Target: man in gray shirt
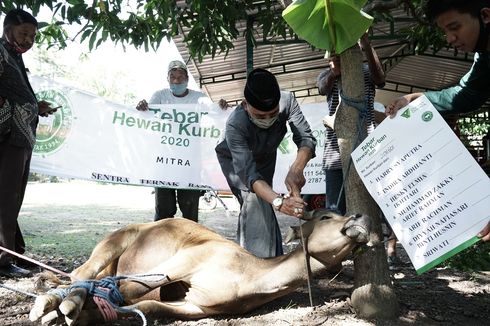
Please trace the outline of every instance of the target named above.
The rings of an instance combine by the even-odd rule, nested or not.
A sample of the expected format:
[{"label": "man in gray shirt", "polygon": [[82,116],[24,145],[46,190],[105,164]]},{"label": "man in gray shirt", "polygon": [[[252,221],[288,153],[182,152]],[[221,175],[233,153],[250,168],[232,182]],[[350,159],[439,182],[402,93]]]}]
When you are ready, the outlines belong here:
[{"label": "man in gray shirt", "polygon": [[[274,210],[299,218],[303,215],[305,203],[301,198],[300,192],[305,183],[303,171],[308,161],[315,156],[316,140],[313,136],[309,125],[302,113],[296,100],[290,92],[280,91],[276,78],[268,70],[256,69],[249,74],[244,91],[245,100],[234,110],[227,121],[224,137],[215,148],[221,168],[232,191],[241,205],[237,235],[240,245],[258,257],[274,257],[282,254],[282,239]],[[287,122],[293,134],[293,140],[298,148],[297,156],[284,180],[289,193],[284,196],[274,191],[272,183],[277,157],[277,149],[287,131]]]}]

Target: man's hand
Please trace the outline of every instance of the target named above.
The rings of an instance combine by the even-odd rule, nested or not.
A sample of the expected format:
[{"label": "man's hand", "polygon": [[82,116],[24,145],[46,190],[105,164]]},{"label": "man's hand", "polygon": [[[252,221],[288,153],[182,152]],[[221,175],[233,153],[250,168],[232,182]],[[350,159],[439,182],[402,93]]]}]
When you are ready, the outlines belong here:
[{"label": "man's hand", "polygon": [[481,238],[483,242],[484,241],[490,241],[490,222],[488,222],[484,229],[481,231],[480,232],[477,236]]},{"label": "man's hand", "polygon": [[288,195],[286,195],[285,194],[283,203],[279,211],[285,214],[298,218],[302,218],[305,212],[305,208],[307,204],[301,197],[292,197]]},{"label": "man's hand", "polygon": [[220,99],[218,102],[219,107],[224,111],[228,109],[228,108],[232,106],[229,104],[228,103],[225,99]]},{"label": "man's hand", "polygon": [[363,34],[360,39],[359,42],[360,47],[364,50],[370,45],[370,42],[369,37],[367,32]]},{"label": "man's hand", "polygon": [[50,103],[46,101],[42,100],[38,102],[38,114],[41,116],[46,117],[56,112],[59,107],[53,108],[51,107],[51,103]]},{"label": "man's hand", "polygon": [[140,111],[147,111],[149,107],[147,101],[144,99],[142,100],[137,104],[136,109]]},{"label": "man's hand", "polygon": [[421,93],[411,93],[413,94],[408,94],[403,96],[396,99],[386,107],[385,114],[391,118],[395,117],[398,110],[408,105],[408,104],[422,95],[424,95]]}]

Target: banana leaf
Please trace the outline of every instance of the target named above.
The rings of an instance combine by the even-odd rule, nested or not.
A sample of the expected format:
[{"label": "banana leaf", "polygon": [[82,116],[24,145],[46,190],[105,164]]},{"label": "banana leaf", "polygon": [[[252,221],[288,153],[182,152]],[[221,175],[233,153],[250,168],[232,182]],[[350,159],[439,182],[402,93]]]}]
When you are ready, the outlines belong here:
[{"label": "banana leaf", "polygon": [[283,11],[282,16],[298,36],[306,41],[315,47],[339,54],[354,45],[372,24],[373,18],[361,10],[363,6],[368,0],[297,0],[292,3]]}]

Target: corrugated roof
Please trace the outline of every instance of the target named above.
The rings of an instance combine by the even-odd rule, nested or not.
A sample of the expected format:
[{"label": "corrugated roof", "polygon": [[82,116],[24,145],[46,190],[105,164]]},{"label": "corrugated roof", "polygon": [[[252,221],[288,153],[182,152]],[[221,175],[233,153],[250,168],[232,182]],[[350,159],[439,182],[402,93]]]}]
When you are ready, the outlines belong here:
[{"label": "corrugated roof", "polygon": [[[414,24],[404,10],[396,10],[394,14],[395,19],[392,23],[386,22],[377,23],[373,26],[371,35],[372,43],[385,67],[387,84],[385,88],[388,91],[395,91],[407,93],[424,90],[438,90],[454,84],[467,72],[472,63],[472,56],[455,52],[453,49],[442,49],[435,54],[428,51],[421,55],[415,55],[409,41],[400,38],[400,30]],[[296,97],[311,97],[310,101],[325,100],[319,97],[316,88],[316,79],[318,75],[327,65],[324,55],[325,51],[311,48],[308,44],[294,39],[282,40],[272,43],[273,40],[264,40],[261,31],[257,28],[255,35],[259,45],[253,49],[253,68],[259,67],[268,69],[276,75],[281,88],[295,92]],[[226,57],[221,54],[213,58],[206,56],[201,63],[191,59],[183,41],[186,30],[182,29],[182,35],[173,38],[184,59],[188,61],[190,71],[200,83],[203,90],[215,101],[222,99],[236,103],[242,99],[247,67],[247,44],[243,36],[234,42],[234,47]],[[241,22],[238,27],[240,35],[244,35],[246,22]]]}]

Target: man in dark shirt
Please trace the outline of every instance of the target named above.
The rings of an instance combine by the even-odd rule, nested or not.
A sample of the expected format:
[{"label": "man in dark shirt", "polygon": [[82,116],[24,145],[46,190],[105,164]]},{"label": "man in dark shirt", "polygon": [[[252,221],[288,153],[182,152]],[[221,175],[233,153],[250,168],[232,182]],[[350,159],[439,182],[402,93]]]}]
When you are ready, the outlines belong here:
[{"label": "man in dark shirt", "polygon": [[[436,23],[445,33],[447,42],[460,51],[469,52],[475,52],[473,67],[462,77],[458,85],[441,90],[422,93],[414,93],[403,96],[396,99],[386,107],[386,114],[391,117],[395,116],[397,111],[424,94],[428,99],[441,114],[467,113],[478,110],[490,97],[490,0],[428,0],[426,6],[426,12],[429,20]],[[486,226],[478,235],[484,241],[490,241],[490,220]]]},{"label": "man in dark shirt", "polygon": [[[274,209],[288,215],[299,217],[303,215],[305,204],[300,196],[300,192],[305,183],[303,171],[307,163],[315,154],[316,139],[312,135],[310,127],[302,113],[296,100],[290,92],[281,92],[276,79],[270,72],[262,69],[255,69],[249,74],[244,91],[245,100],[234,111],[227,120],[224,137],[215,148],[223,172],[232,191],[241,205],[237,237],[240,245],[258,257],[274,257],[282,254],[282,238],[275,214]],[[277,158],[277,149],[287,131],[288,122],[293,135],[293,140],[298,148],[297,156],[284,180],[289,193],[284,196],[274,191],[272,182]]]},{"label": "man in dark shirt", "polygon": [[[53,112],[49,103],[42,101],[38,102],[28,79],[21,54],[32,48],[37,31],[37,21],[32,15],[20,9],[14,9],[7,13],[4,22],[4,30],[3,35],[0,39],[0,245],[5,248],[23,254],[25,250],[25,244],[17,221],[28,179],[30,162],[32,151],[35,141],[35,133],[38,121],[38,115],[45,116]],[[0,275],[10,277],[25,276],[30,272],[13,264],[13,258],[7,253],[0,250]]]}]

